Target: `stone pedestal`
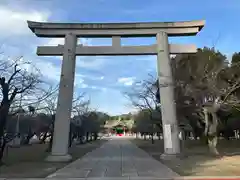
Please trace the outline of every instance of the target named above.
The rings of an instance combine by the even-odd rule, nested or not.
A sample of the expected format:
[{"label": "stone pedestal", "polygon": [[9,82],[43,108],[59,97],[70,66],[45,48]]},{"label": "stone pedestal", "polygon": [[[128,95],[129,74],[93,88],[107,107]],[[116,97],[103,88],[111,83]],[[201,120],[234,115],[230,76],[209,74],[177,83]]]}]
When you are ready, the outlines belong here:
[{"label": "stone pedestal", "polygon": [[48,156],[45,160],[49,162],[67,162],[71,160],[72,159],[71,155],[68,154],[64,155],[54,155],[50,154],[52,155]]},{"label": "stone pedestal", "polygon": [[180,159],[184,157],[184,154],[180,153],[178,154],[164,154],[166,153],[160,155],[160,159],[165,160],[171,160],[176,159]]},{"label": "stone pedestal", "polygon": [[167,155],[175,155],[180,153],[180,141],[178,136],[179,132],[178,127],[176,113],[176,106],[174,96],[174,89],[172,73],[169,50],[168,37],[168,36],[166,32],[159,32],[157,35],[157,55],[158,73],[160,92],[162,120],[163,125],[164,145],[164,153]]},{"label": "stone pedestal", "polygon": [[66,35],[64,48],[62,65],[59,91],[55,122],[54,127],[54,132],[52,148],[51,155],[45,160],[50,161],[68,161],[72,158],[68,153],[69,135],[72,104],[74,86],[75,68],[75,55],[77,40],[76,36],[70,33]]}]

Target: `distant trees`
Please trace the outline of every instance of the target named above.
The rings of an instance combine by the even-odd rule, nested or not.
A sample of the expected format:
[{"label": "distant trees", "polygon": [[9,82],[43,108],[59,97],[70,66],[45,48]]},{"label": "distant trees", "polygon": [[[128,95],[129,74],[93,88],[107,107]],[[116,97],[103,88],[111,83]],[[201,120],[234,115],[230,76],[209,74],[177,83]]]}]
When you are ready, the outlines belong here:
[{"label": "distant trees", "polygon": [[220,125],[222,121],[227,121],[219,114],[225,114],[223,113],[239,106],[239,98],[238,94],[240,85],[239,72],[235,70],[239,68],[239,63],[233,63],[229,65],[225,56],[214,49],[204,48],[199,50],[195,55],[189,55],[179,56],[172,60],[176,87],[176,99],[178,110],[178,115],[183,121],[187,121],[193,128],[203,132],[198,135],[202,136],[204,131],[207,138],[209,147],[212,153],[217,155],[218,153],[216,149],[217,141],[217,136],[219,135]]},{"label": "distant trees", "polygon": [[231,63],[232,65],[240,62],[240,52],[237,52],[233,54]]},{"label": "distant trees", "polygon": [[[229,64],[225,56],[213,48],[206,48],[200,49],[199,48],[197,54],[187,55],[177,55],[171,59],[175,89],[175,97],[178,121],[179,125],[189,125],[195,138],[200,137],[206,137],[211,152],[216,155],[218,154],[216,147],[218,136],[224,137],[228,139],[239,131],[238,115],[240,111],[240,73],[239,69],[240,63],[240,53],[235,53],[232,57],[231,63]],[[147,121],[147,115],[146,110],[148,110],[149,120],[150,121],[152,114],[151,112],[160,111],[161,103],[158,107],[158,102],[160,103],[160,98],[158,92],[159,87],[161,91],[161,83],[157,82],[156,78],[153,77],[137,84],[132,92],[126,92],[127,96],[131,101],[134,107],[138,108],[140,110],[138,114],[135,118],[136,126],[142,130],[143,127],[139,121]],[[152,122],[158,122],[159,127],[161,127],[161,116],[158,114],[159,119]],[[144,120],[140,120],[138,116],[144,116]],[[148,129],[147,124],[144,130]],[[144,109],[145,115],[143,112]]]},{"label": "distant trees", "polygon": [[162,128],[156,125],[156,124],[160,122],[157,122],[162,120],[159,120],[159,112],[157,111],[155,111],[156,115],[155,113],[154,116],[151,115],[148,109],[141,109],[134,117],[135,123],[132,130],[135,133],[140,133],[146,140],[146,135],[151,135],[152,144],[153,142],[154,144],[154,140],[153,138],[154,134],[157,134],[159,138],[162,133]]},{"label": "distant trees", "polygon": [[[44,143],[49,140],[49,144],[47,151],[51,150],[54,125],[56,111],[58,86],[54,87],[46,82],[40,72],[35,66],[28,62],[22,61],[24,59],[20,58],[14,61],[1,59],[0,62],[0,103],[0,163],[2,163],[2,159],[6,145],[10,143],[16,136],[19,136],[21,140],[21,145],[26,145],[30,143],[30,141],[34,135],[39,138],[39,143]],[[90,100],[84,100],[84,94],[76,95],[73,99],[72,113],[74,116],[71,120],[69,142],[69,148],[75,140],[81,143],[92,140],[96,140],[104,122],[110,117],[107,114],[95,111],[89,108]]]},{"label": "distant trees", "polygon": [[[38,139],[38,143],[48,143],[48,147],[47,147],[46,151],[51,151],[52,145],[53,133],[55,117],[55,112],[54,108],[50,110],[50,107],[57,107],[46,103],[46,101],[53,100],[49,102],[54,102],[53,97],[50,96],[43,101],[42,100],[42,105],[37,108],[34,107],[35,111],[32,115],[32,111],[24,110],[19,118],[19,134],[21,138],[21,145],[26,145],[30,143],[30,140],[35,134]],[[73,103],[74,107],[73,114],[75,114],[73,118],[71,119],[69,137],[69,147],[71,147],[74,142],[81,144],[94,140],[97,140],[98,134],[102,129],[102,127],[108,116],[107,114],[95,111],[89,108],[89,101],[83,101],[79,99],[77,104],[76,97]],[[18,118],[17,114],[13,113],[12,115],[8,117],[7,123],[5,129],[6,135],[5,133],[6,144],[13,139],[16,133],[16,126]],[[77,108],[78,113],[75,112]],[[8,136],[12,135],[13,137]]]},{"label": "distant trees", "polygon": [[15,61],[11,62],[10,60],[6,61],[2,60],[1,62],[0,60],[0,81],[1,93],[0,100],[1,98],[0,111],[0,161],[1,161],[5,147],[8,142],[8,135],[4,132],[6,132],[6,126],[9,114],[9,110],[10,110],[12,104],[14,104],[15,99],[18,94],[26,94],[24,95],[31,94],[36,89],[38,84],[42,82],[41,81],[38,73],[32,73],[28,72],[22,68],[20,68],[27,64],[25,62],[21,63],[20,60]]},{"label": "distant trees", "polygon": [[122,121],[127,120],[131,120],[132,118],[132,114],[130,113],[128,114],[124,114],[113,116],[108,116],[108,120],[118,120]]},{"label": "distant trees", "polygon": [[[154,143],[154,139],[153,138],[154,134],[156,131],[156,127],[160,130],[162,126],[161,115],[161,110],[159,107],[159,105],[156,94],[157,94],[157,86],[155,82],[155,78],[153,76],[149,75],[150,78],[137,83],[138,85],[134,86],[131,92],[126,92],[125,94],[127,97],[132,103],[134,107],[139,109],[139,113],[134,117],[136,122],[135,132],[137,130],[141,130],[140,132],[143,134],[151,134],[152,139],[152,143]],[[145,127],[144,125],[140,124],[145,124]]]}]

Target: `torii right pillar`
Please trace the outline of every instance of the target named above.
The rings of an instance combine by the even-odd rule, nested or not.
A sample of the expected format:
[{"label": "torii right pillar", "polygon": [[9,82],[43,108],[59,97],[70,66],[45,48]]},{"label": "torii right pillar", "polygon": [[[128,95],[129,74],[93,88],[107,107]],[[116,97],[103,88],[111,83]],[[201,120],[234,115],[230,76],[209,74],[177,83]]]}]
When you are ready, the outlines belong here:
[{"label": "torii right pillar", "polygon": [[157,35],[157,60],[158,78],[161,103],[162,122],[164,142],[164,153],[161,158],[169,158],[174,157],[180,154],[180,143],[178,125],[176,114],[176,105],[174,95],[174,88],[172,71],[171,66],[169,49],[168,36],[166,32],[159,32]]}]

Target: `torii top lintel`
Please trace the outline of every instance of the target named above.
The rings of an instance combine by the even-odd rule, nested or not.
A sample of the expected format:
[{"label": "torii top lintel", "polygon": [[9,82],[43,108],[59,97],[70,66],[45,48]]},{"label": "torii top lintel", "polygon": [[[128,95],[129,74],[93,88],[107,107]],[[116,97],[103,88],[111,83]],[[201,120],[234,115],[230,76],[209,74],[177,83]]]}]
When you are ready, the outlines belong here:
[{"label": "torii top lintel", "polygon": [[64,37],[68,33],[72,33],[80,37],[110,37],[114,36],[129,37],[151,37],[155,36],[160,31],[165,31],[170,36],[186,36],[195,35],[202,29],[205,24],[205,20],[199,20],[197,21],[191,21],[169,22],[154,22],[132,23],[53,23],[39,22],[27,21],[29,28],[39,37]]}]

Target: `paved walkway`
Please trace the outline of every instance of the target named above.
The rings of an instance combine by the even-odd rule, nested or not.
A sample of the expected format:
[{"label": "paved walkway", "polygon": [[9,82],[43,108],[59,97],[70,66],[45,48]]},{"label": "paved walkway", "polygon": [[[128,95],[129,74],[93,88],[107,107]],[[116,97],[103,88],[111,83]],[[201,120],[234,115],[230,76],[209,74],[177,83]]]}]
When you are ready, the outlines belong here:
[{"label": "paved walkway", "polygon": [[128,140],[123,138],[118,138],[110,140],[99,148],[87,154],[82,158],[75,161],[64,168],[59,170],[53,174],[47,177],[50,178],[66,178],[101,179],[150,179],[167,178],[171,178],[180,176],[174,172],[158,161],[154,159],[149,155]]}]

